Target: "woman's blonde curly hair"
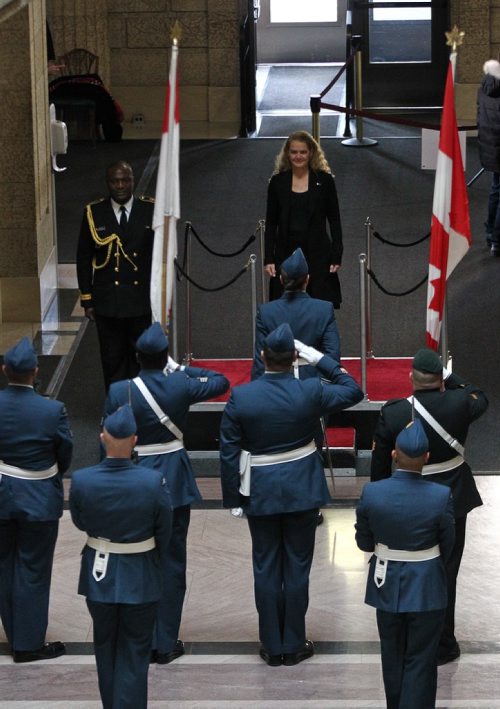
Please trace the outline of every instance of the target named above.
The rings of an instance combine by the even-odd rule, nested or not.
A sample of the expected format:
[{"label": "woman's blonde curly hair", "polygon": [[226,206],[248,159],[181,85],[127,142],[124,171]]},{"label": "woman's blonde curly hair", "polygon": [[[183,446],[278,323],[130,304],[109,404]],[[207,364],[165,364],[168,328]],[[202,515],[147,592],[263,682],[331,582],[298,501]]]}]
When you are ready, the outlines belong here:
[{"label": "woman's blonde curly hair", "polygon": [[301,130],[294,132],[287,138],[275,160],[274,174],[293,169],[288,155],[290,147],[292,141],[298,141],[306,144],[311,154],[309,165],[312,170],[316,171],[320,170],[326,172],[331,173],[331,169],[327,161],[323,151],[318,143],[309,132]]}]

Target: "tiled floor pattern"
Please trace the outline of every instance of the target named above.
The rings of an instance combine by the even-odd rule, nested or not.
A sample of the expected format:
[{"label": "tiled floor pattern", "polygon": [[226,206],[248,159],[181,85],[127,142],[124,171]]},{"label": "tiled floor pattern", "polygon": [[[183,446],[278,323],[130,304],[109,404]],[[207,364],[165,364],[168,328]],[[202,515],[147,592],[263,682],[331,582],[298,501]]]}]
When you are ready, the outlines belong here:
[{"label": "tiled floor pattern", "polygon": [[[187,654],[169,666],[151,666],[149,707],[203,709],[344,708],[385,707],[380,668],[374,611],[363,603],[367,556],[356,549],[353,532],[354,508],[347,506],[325,510],[325,523],[318,528],[316,551],[311,577],[308,635],[317,643],[317,656],[295,667],[268,668],[258,657],[257,618],[254,605],[249,536],[246,521],[232,518],[226,509],[193,509],[189,535],[188,586],[181,635],[186,642]],[[500,477],[482,475],[477,480],[486,505],[469,515],[466,550],[460,576],[457,609],[457,633],[464,652],[458,661],[439,669],[438,707],[500,708],[500,606],[498,602],[500,575],[496,545],[499,535]],[[83,599],[76,594],[80,552],[85,536],[73,527],[67,511],[62,519],[55,559],[48,640],[68,641],[68,656],[49,662],[15,666],[8,654],[0,655],[0,703],[3,709],[92,709],[100,706],[91,643],[91,624]],[[5,637],[0,633],[0,642],[5,653]]]}]

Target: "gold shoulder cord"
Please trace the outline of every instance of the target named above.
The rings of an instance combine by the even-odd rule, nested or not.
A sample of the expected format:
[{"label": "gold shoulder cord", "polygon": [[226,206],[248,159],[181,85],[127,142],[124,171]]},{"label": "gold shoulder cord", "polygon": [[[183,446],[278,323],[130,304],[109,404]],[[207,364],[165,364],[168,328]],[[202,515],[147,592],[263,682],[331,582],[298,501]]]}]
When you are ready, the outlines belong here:
[{"label": "gold shoulder cord", "polygon": [[104,262],[101,264],[97,265],[96,260],[97,256],[95,255],[92,260],[92,265],[95,270],[99,270],[107,266],[110,260],[113,246],[113,243],[116,242],[117,248],[126,260],[133,266],[134,270],[138,270],[136,265],[124,250],[121,240],[117,234],[113,233],[108,236],[101,238],[98,234],[95,227],[91,206],[91,204],[87,204],[86,210],[87,220],[92,238],[99,247],[107,246],[107,253]]}]

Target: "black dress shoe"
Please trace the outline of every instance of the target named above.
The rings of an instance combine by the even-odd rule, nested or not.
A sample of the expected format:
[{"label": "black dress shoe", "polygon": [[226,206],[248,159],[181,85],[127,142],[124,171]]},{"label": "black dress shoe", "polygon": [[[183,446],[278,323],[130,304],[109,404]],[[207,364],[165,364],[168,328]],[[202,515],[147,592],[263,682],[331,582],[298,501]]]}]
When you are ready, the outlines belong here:
[{"label": "black dress shoe", "polygon": [[46,643],[39,649],[31,651],[25,651],[13,650],[12,655],[15,663],[23,663],[56,658],[65,654],[66,654],[66,648],[63,642],[55,641],[57,642]]},{"label": "black dress shoe", "polygon": [[491,247],[491,254],[496,257],[500,257],[500,245],[494,244],[492,244]]},{"label": "black dress shoe", "polygon": [[295,653],[285,653],[283,657],[283,664],[286,666],[292,666],[297,664],[313,656],[314,654],[314,646],[312,641],[306,640],[305,644],[300,650]]},{"label": "black dress shoe", "polygon": [[437,663],[438,666],[441,666],[455,660],[460,656],[461,652],[458,642],[455,642],[455,644],[450,650],[438,652]]},{"label": "black dress shoe", "polygon": [[274,667],[282,665],[282,655],[270,655],[264,647],[262,646],[259,651],[259,656],[265,661],[267,665]]},{"label": "black dress shoe", "polygon": [[184,644],[182,640],[178,639],[173,650],[167,653],[161,653],[156,650],[156,664],[168,664],[185,654]]},{"label": "black dress shoe", "polygon": [[150,664],[155,663],[157,663],[158,653],[156,649],[154,650],[152,650],[150,656]]}]

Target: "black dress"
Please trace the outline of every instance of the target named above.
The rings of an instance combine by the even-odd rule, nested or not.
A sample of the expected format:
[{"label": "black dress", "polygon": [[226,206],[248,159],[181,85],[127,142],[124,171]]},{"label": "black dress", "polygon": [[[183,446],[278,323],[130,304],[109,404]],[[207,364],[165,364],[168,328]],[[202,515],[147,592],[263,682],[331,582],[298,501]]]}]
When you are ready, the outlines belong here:
[{"label": "black dress", "polygon": [[270,280],[270,300],[280,297],[282,289],[279,279],[279,266],[298,247],[302,248],[308,263],[310,279],[308,291],[312,297],[330,301],[338,309],[342,299],[338,275],[330,273],[330,264],[341,264],[343,247],[340,217],[335,183],[332,174],[321,171],[309,170],[309,185],[306,193],[292,193],[292,170],[274,174],[269,182],[266,216],[265,245],[264,264],[275,263],[278,276]]}]

